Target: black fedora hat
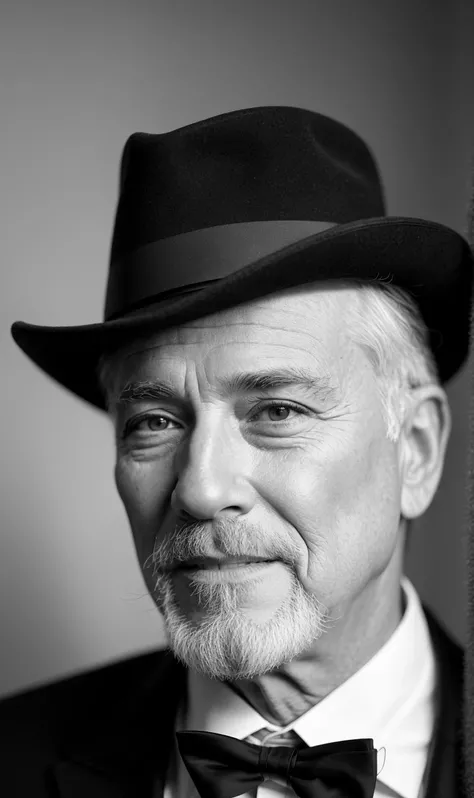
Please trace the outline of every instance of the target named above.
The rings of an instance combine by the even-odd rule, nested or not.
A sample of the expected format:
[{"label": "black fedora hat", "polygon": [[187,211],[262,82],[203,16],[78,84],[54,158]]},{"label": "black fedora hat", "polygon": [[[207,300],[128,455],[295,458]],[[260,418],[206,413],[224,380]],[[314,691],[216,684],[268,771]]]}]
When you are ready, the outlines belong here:
[{"label": "black fedora hat", "polygon": [[135,338],[186,322],[286,288],[318,280],[384,280],[403,288],[415,298],[430,332],[430,342],[443,383],[462,366],[468,351],[470,304],[473,259],[468,243],[454,229],[422,219],[386,216],[382,188],[374,158],[364,141],[347,127],[318,113],[298,108],[277,106],[245,109],[213,117],[164,134],[133,134],[127,141],[122,157],[119,198],[113,235],[103,322],[79,326],[40,326],[18,321],[11,326],[14,340],[37,365],[72,392],[100,408],[106,407],[96,376],[100,356]]}]

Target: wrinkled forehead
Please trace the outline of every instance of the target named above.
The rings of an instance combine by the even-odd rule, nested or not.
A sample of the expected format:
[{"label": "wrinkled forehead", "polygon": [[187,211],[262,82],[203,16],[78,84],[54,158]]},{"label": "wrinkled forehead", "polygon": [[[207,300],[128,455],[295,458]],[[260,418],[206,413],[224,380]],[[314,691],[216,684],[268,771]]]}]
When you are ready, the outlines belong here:
[{"label": "wrinkled forehead", "polygon": [[284,290],[130,342],[107,361],[101,375],[111,408],[124,387],[133,384],[162,380],[182,391],[185,374],[199,374],[212,384],[220,384],[221,379],[230,384],[239,375],[264,371],[281,376],[289,373],[303,375],[306,383],[317,382],[329,387],[331,392],[341,397],[351,393],[363,383],[372,391],[373,376],[367,358],[350,337],[350,308],[360,297],[354,286],[344,287],[318,284]]},{"label": "wrinkled forehead", "polygon": [[[258,357],[258,346],[262,348],[262,358],[270,346],[297,350],[328,362],[343,358],[348,354],[350,304],[358,301],[355,289],[324,283],[297,287],[280,291],[145,337],[133,340],[120,351],[124,360],[137,362],[137,357],[144,356],[153,349],[170,350],[174,347],[187,347],[191,353],[193,346],[220,348],[240,343],[251,346],[251,357]],[[288,352],[288,357],[293,357],[295,353]]]}]

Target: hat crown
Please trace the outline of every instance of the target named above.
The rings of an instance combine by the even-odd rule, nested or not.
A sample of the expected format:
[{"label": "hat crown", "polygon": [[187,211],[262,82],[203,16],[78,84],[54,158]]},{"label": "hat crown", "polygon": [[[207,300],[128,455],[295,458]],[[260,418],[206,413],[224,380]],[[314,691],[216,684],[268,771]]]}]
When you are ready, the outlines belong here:
[{"label": "hat crown", "polygon": [[114,350],[134,337],[148,335],[296,285],[328,280],[388,281],[410,293],[417,302],[427,327],[440,378],[447,381],[461,366],[467,354],[473,262],[469,245],[457,232],[440,224],[421,219],[386,216],[381,185],[374,158],[361,138],[345,126],[315,112],[279,106],[235,111],[161,135],[133,134],[126,143],[121,164],[120,191],[112,244],[103,323],[74,327],[42,327],[17,321],[11,328],[15,342],[44,370],[76,394],[102,409],[105,401],[97,381],[96,371],[101,353]]},{"label": "hat crown", "polygon": [[370,150],[361,138],[343,124],[315,112],[291,107],[278,106],[245,109],[210,118],[164,134],[135,133],[127,140],[122,157],[119,198],[111,249],[111,265],[130,253],[154,241],[200,229],[243,222],[282,220],[307,220],[341,223],[385,215],[384,199],[376,165]]}]

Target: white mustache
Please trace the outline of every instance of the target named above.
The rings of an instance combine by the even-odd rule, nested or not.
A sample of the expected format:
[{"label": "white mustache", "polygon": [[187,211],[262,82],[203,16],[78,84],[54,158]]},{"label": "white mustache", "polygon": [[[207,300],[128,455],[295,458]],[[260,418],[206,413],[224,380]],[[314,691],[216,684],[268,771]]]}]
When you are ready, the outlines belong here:
[{"label": "white mustache", "polygon": [[180,522],[176,524],[173,533],[165,536],[160,540],[156,540],[152,554],[143,566],[148,567],[147,563],[154,566],[154,573],[168,571],[188,562],[200,559],[223,558],[233,559],[248,557],[271,560],[280,560],[292,566],[297,561],[298,550],[293,541],[276,537],[263,528],[225,519],[220,519],[210,524],[200,522]]}]

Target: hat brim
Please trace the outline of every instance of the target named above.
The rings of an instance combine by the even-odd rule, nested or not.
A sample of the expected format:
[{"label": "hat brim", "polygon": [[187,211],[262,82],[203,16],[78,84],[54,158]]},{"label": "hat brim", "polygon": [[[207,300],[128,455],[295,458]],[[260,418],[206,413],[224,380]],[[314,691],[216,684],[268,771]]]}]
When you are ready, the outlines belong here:
[{"label": "hat brim", "polygon": [[338,225],[279,249],[196,292],[164,299],[112,321],[78,326],[39,326],[17,320],[11,327],[12,337],[26,355],[51,377],[76,395],[100,409],[105,409],[105,402],[97,378],[98,361],[103,352],[124,345],[132,339],[182,324],[281,290],[314,281],[355,280],[389,282],[406,290],[415,298],[430,333],[430,344],[437,363],[440,380],[445,383],[459,370],[467,357],[470,320],[471,285],[474,261],[469,245],[461,235],[446,226],[420,219],[401,217],[382,217]]}]

